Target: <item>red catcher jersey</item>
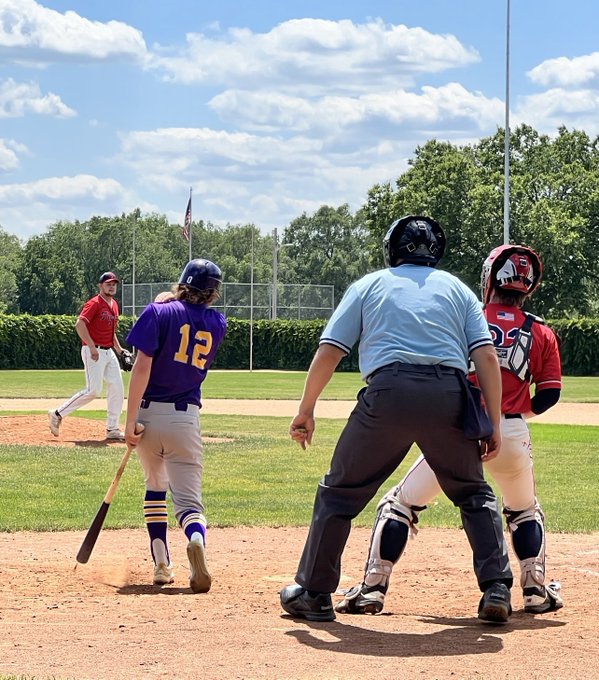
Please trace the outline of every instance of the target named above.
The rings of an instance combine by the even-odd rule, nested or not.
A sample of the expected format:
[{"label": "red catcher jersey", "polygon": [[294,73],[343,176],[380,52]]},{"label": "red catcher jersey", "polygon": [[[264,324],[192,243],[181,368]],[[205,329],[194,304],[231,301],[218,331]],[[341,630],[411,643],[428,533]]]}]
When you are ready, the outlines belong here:
[{"label": "red catcher jersey", "polygon": [[[531,383],[535,385],[535,392],[550,388],[561,388],[561,360],[556,336],[551,329],[544,325],[536,322],[531,326],[532,342],[529,358],[529,369],[531,376]],[[494,303],[486,304],[484,311],[495,347],[510,347],[525,320],[525,315],[519,308]],[[528,413],[531,409],[530,384],[521,380],[506,369],[502,368],[502,413]]]},{"label": "red catcher jersey", "polygon": [[90,336],[96,345],[107,346],[112,347],[119,314],[119,309],[117,301],[112,299],[112,308],[99,294],[86,302],[81,311],[79,316],[87,325]]}]

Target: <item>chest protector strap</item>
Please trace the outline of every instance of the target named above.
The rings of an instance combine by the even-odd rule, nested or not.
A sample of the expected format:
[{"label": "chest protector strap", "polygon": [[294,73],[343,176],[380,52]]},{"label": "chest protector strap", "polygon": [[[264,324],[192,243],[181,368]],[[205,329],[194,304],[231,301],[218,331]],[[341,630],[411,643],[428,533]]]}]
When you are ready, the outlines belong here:
[{"label": "chest protector strap", "polygon": [[532,334],[532,327],[533,323],[545,323],[542,318],[524,311],[525,316],[525,320],[514,340],[513,344],[509,347],[497,347],[496,350],[500,366],[509,371],[519,379],[528,382],[531,376],[529,368],[529,357],[533,339]]}]

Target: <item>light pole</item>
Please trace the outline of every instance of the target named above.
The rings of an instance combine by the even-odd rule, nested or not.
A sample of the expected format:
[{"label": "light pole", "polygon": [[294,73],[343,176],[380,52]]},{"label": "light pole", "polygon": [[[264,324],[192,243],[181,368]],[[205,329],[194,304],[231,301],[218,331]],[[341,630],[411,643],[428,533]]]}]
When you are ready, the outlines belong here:
[{"label": "light pole", "polygon": [[254,298],[253,286],[254,284],[254,229],[252,225],[251,230],[251,261],[250,284],[250,336],[249,359],[249,371],[252,372],[253,368],[253,320]]},{"label": "light pole", "polygon": [[510,238],[510,161],[509,157],[510,153],[510,130],[509,107],[509,100],[510,90],[509,86],[510,74],[510,12],[511,0],[507,0],[506,35],[506,64],[505,87],[505,118],[504,163],[504,215],[503,238],[504,244],[509,244]]}]

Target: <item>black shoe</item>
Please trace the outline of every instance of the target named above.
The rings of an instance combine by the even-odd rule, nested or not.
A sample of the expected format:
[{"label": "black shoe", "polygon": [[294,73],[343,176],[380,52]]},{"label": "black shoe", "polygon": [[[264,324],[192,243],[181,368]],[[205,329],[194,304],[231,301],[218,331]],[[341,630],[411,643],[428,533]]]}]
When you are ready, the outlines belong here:
[{"label": "black shoe", "polygon": [[308,591],[299,585],[291,585],[282,589],[280,593],[281,606],[287,613],[296,618],[303,618],[312,621],[333,621],[336,617],[334,611],[330,594],[326,593],[321,593],[313,597],[309,595]]},{"label": "black shoe", "polygon": [[478,618],[484,621],[495,623],[506,623],[512,612],[510,592],[506,585],[500,582],[495,582],[484,593],[480,601],[478,611]]}]

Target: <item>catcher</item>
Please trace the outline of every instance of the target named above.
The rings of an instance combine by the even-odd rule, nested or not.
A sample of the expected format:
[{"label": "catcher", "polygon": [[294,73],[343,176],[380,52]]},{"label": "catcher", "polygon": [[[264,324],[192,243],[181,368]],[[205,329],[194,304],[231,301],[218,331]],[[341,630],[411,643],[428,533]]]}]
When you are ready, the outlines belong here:
[{"label": "catcher", "polygon": [[[540,318],[521,310],[524,302],[538,287],[542,274],[542,261],[530,247],[506,244],[493,250],[483,264],[481,283],[484,312],[491,332],[501,368],[503,390],[501,428],[502,445],[497,457],[484,465],[498,484],[503,498],[503,508],[514,551],[520,563],[520,579],[526,613],[539,614],[563,607],[559,583],[545,581],[545,539],[544,516],[536,495],[530,435],[526,420],[547,410],[559,401],[561,386],[561,361],[556,337]],[[350,590],[335,608],[337,612],[355,614],[376,614],[382,611],[392,569],[403,553],[410,531],[414,536],[419,513],[440,493],[441,487],[424,457],[420,455],[401,482],[384,496],[379,503],[363,582]],[[530,397],[530,383],[535,384],[535,395]]]}]

